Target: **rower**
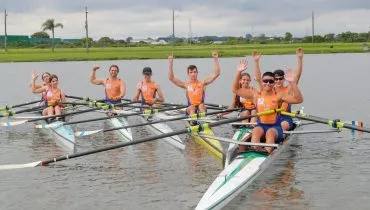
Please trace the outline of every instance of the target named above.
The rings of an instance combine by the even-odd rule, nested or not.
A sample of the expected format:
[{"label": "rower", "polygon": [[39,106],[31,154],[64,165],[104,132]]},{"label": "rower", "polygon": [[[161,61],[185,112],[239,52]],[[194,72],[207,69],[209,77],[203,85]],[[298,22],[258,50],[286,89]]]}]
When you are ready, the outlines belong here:
[{"label": "rower", "polygon": [[[298,104],[303,102],[303,97],[298,87],[296,82],[296,78],[293,71],[289,71],[285,76],[285,79],[290,83],[293,94],[277,93],[274,88],[275,82],[275,75],[271,72],[265,72],[262,77],[262,90],[258,93],[253,92],[253,91],[240,88],[239,81],[241,76],[241,72],[247,69],[247,63],[246,59],[242,59],[238,66],[236,75],[233,84],[232,89],[233,93],[245,98],[252,97],[255,104],[256,104],[258,112],[262,112],[270,110],[274,110],[281,106],[282,103],[285,102],[291,104]],[[283,133],[281,125],[279,122],[279,114],[275,112],[275,113],[268,115],[259,116],[258,118],[256,127],[252,130],[252,137],[251,141],[258,144],[263,136],[268,144],[281,143],[283,139]],[[267,147],[263,150],[265,150],[269,153],[273,152],[273,148]]]},{"label": "rower", "polygon": [[[36,84],[34,85],[34,89],[37,89],[42,87],[45,86],[49,87],[50,83],[50,78],[51,74],[49,72],[45,72],[41,74],[41,78],[44,83],[45,84]],[[33,93],[37,93],[33,91],[32,86],[32,85],[37,78],[38,78],[39,74],[36,74],[36,72],[33,72],[32,75],[32,77],[30,85],[31,91]],[[42,99],[41,97],[42,102],[40,102],[40,105],[44,105],[45,104],[46,92],[42,92]]]},{"label": "rower", "polygon": [[126,88],[124,81],[123,81],[119,78],[117,76],[119,72],[119,67],[116,65],[111,65],[109,69],[109,77],[106,79],[97,79],[95,74],[98,69],[100,69],[100,65],[94,65],[93,69],[90,76],[90,81],[92,84],[99,85],[103,85],[105,89],[105,103],[110,104],[119,104],[124,97],[125,96]]},{"label": "rower", "polygon": [[[274,88],[277,93],[293,94],[292,90],[290,85],[284,85],[285,81],[285,73],[283,70],[279,69],[273,72],[275,77],[275,84]],[[298,48],[296,52],[297,58],[297,68],[295,76],[295,79],[297,86],[300,79],[302,72],[303,51],[302,48]],[[279,120],[282,127],[283,131],[291,130],[294,128],[294,124],[292,118],[288,116],[282,115],[280,115]],[[282,103],[281,108],[285,109],[284,110],[284,111],[291,112],[291,105],[287,103]],[[261,74],[259,68],[258,68],[256,73],[258,82],[261,83],[261,79],[259,79]],[[256,61],[258,63],[259,61],[260,55]]]},{"label": "rower", "polygon": [[[185,89],[186,94],[188,103],[188,106],[185,112],[190,115],[203,112],[206,112],[206,108],[204,104],[206,86],[210,84],[215,81],[220,74],[220,68],[218,54],[215,50],[212,55],[214,62],[214,69],[213,73],[206,78],[202,80],[198,80],[198,68],[194,65],[189,65],[187,69],[188,78],[187,82],[182,81],[174,76],[173,67],[173,56],[168,56],[169,66],[169,72],[168,76],[169,80],[173,82],[177,86],[181,88]],[[190,124],[194,124],[197,122],[193,122]]]},{"label": "rower", "polygon": [[38,88],[36,88],[35,79],[33,79],[32,86],[32,92],[35,93],[45,93],[45,100],[46,104],[48,107],[43,110],[43,115],[47,115],[49,116],[54,115],[58,115],[62,114],[62,104],[60,103],[64,103],[66,102],[65,98],[65,94],[63,92],[58,86],[58,77],[55,75],[50,75],[49,80],[50,85],[45,85]]},{"label": "rower", "polygon": [[[137,91],[134,97],[133,96],[133,101],[138,101],[140,96],[141,96],[142,104],[143,106],[147,106],[151,107],[155,106],[157,102],[164,102],[164,97],[159,85],[153,81],[151,80],[152,74],[152,69],[149,67],[145,67],[143,70],[142,75],[143,73],[144,80],[138,83],[136,87]],[[156,98],[157,93],[158,94],[158,98]]]}]

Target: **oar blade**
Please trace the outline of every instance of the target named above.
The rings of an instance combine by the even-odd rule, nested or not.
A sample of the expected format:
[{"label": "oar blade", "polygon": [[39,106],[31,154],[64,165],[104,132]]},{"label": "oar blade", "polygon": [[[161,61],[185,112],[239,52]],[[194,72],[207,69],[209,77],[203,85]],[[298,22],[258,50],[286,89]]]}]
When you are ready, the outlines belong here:
[{"label": "oar blade", "polygon": [[102,129],[98,129],[100,130],[86,131],[76,131],[75,134],[76,137],[81,137],[95,134],[100,132],[104,130]]},{"label": "oar blade", "polygon": [[14,126],[26,123],[27,122],[29,121],[27,120],[23,120],[19,121],[14,121],[0,122],[0,126],[7,127]]},{"label": "oar blade", "polygon": [[40,128],[38,129],[47,128],[55,128],[63,125],[65,123],[63,122],[55,122],[57,123],[43,124],[39,124],[35,125],[35,128]]},{"label": "oar blade", "polygon": [[36,161],[38,162],[34,162],[25,164],[12,164],[4,165],[0,165],[0,170],[18,169],[25,168],[29,168],[38,166],[42,164],[42,161]]}]

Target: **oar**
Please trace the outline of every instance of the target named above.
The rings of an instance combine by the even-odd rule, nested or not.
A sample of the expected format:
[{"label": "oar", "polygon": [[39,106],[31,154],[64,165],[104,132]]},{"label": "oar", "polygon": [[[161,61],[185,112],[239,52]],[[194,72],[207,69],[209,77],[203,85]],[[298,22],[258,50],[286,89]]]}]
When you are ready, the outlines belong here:
[{"label": "oar", "polygon": [[15,111],[8,111],[4,113],[0,114],[0,118],[4,117],[8,117],[13,116],[16,114],[18,114],[32,111],[37,110],[38,110],[45,107],[43,104],[42,106],[38,106],[26,109]]},{"label": "oar", "polygon": [[24,106],[37,103],[42,101],[44,100],[35,100],[37,101],[33,101],[25,103],[14,105],[8,105],[1,107],[0,106],[0,111],[3,111],[13,109],[15,108]]},{"label": "oar", "polygon": [[221,137],[216,136],[212,135],[202,134],[200,133],[196,135],[198,135],[205,138],[209,138],[218,140],[230,143],[242,145],[252,146],[256,146],[273,147],[277,147],[280,145],[278,144],[257,143],[249,142],[237,141],[232,139]]},{"label": "oar", "polygon": [[20,164],[0,165],[0,169],[11,169],[26,168],[40,166],[44,166],[54,162],[57,162],[65,160],[79,157],[97,153],[101,152],[138,144],[156,140],[159,139],[166,138],[171,136],[184,134],[193,132],[194,133],[199,133],[202,129],[209,127],[214,127],[225,124],[244,120],[263,115],[272,114],[281,111],[281,108],[276,110],[270,110],[265,112],[261,112],[254,115],[247,116],[234,118],[211,123],[206,123],[189,127],[188,128],[179,130],[150,137],[143,138],[139,140],[123,143],[118,144],[104,147],[88,151],[57,157],[42,161],[38,161],[25,164]]},{"label": "oar", "polygon": [[318,117],[314,117],[306,114],[294,113],[289,112],[281,111],[281,114],[293,117],[304,120],[311,121],[319,123],[327,124],[332,127],[335,128],[346,128],[354,130],[361,131],[365,132],[370,133],[370,128],[367,128],[354,125],[343,122],[342,122],[339,120],[332,120],[324,118]]},{"label": "oar", "polygon": [[41,120],[44,120],[52,118],[62,117],[79,114],[93,111],[101,109],[108,109],[111,107],[107,105],[100,108],[97,107],[95,108],[83,110],[73,112],[69,112],[64,114],[48,116],[42,116],[37,118],[24,120],[18,121],[4,122],[0,122],[0,126],[13,126],[23,124],[29,122],[33,122]]},{"label": "oar", "polygon": [[141,112],[136,112],[125,114],[116,115],[112,116],[103,117],[90,119],[78,121],[68,122],[64,122],[49,124],[43,124],[35,125],[36,128],[44,128],[57,127],[61,125],[69,125],[83,123],[97,121],[110,119],[114,118],[125,117],[134,116],[142,114],[147,115],[159,112],[174,110],[179,109],[179,107],[172,107],[174,108],[160,109],[148,109]]},{"label": "oar", "polygon": [[148,125],[159,123],[163,123],[166,122],[179,120],[186,119],[192,120],[207,116],[213,115],[225,112],[236,111],[241,110],[237,108],[233,109],[225,110],[221,111],[209,112],[204,115],[192,114],[194,115],[186,116],[176,117],[168,119],[160,120],[149,122],[137,124],[134,124],[126,126],[117,127],[105,129],[101,129],[88,131],[77,131],[75,132],[75,136],[82,137],[82,136],[86,136],[94,134],[101,132],[107,132],[117,130],[130,128],[134,127],[138,127]]},{"label": "oar", "polygon": [[66,98],[68,98],[80,100],[94,102],[101,102],[107,100],[105,99],[101,99],[97,100],[93,98],[89,97],[81,97],[77,96],[65,95]]}]

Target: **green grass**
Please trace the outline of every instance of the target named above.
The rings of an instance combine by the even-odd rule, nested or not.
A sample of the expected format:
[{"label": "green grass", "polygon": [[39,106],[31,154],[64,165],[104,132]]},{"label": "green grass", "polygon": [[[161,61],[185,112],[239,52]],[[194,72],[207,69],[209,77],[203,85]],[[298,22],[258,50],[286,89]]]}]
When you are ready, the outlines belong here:
[{"label": "green grass", "polygon": [[314,46],[311,44],[256,44],[234,45],[193,45],[175,46],[174,48],[171,46],[155,46],[133,47],[101,48],[90,48],[90,53],[87,54],[84,48],[57,48],[53,54],[50,49],[9,49],[8,52],[0,51],[0,62],[30,62],[53,61],[69,61],[92,60],[145,59],[164,59],[173,52],[176,58],[198,58],[211,57],[211,50],[218,50],[221,57],[238,57],[248,55],[250,55],[253,50],[260,50],[264,55],[273,54],[294,54],[297,47],[303,47],[305,53],[308,54],[335,53],[358,53],[363,52],[362,43],[334,43],[332,48],[330,48],[331,43],[325,43],[323,44],[315,44]]}]

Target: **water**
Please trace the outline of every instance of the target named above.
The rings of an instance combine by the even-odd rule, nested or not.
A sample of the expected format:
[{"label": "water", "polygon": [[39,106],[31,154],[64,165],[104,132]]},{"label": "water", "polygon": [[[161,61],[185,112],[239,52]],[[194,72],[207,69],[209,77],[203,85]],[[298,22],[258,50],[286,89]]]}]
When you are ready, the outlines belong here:
[{"label": "water", "polygon": [[[183,135],[187,148],[182,153],[161,140],[68,160],[45,167],[0,171],[0,209],[193,209],[222,167],[221,162],[216,160],[194,142],[190,137]],[[341,133],[300,135],[279,159],[245,191],[228,205],[226,209],[368,209],[370,202],[369,194],[370,190],[370,141],[368,134],[355,133],[345,130]],[[333,54],[331,55],[305,55],[303,73],[300,84],[305,100],[303,105],[308,113],[319,116],[347,120],[363,120],[366,126],[370,124],[370,112],[368,108],[370,97],[367,93],[367,84],[369,76],[369,54]],[[154,72],[153,79],[160,84],[168,102],[185,103],[184,92],[168,81],[167,76],[168,68],[166,60],[133,60],[127,61],[16,63],[0,63],[0,105],[15,104],[33,100],[39,96],[29,93],[29,85],[32,70],[49,71],[58,75],[61,87],[67,94],[81,96],[103,97],[103,88],[89,84],[89,75],[94,64],[99,63],[102,67],[97,73],[98,77],[106,78],[109,64],[118,64],[120,68],[120,76],[126,81],[128,97],[132,97],[135,91],[135,85],[141,78],[141,71],[144,66],[151,66]],[[9,128],[0,128],[0,164],[19,163],[26,163],[61,155],[68,153],[48,133],[34,129],[32,123]],[[238,58],[221,59],[222,74],[207,90],[207,102],[229,104],[232,95],[230,89]],[[105,133],[77,139],[75,153],[121,142],[119,136],[114,133]],[[175,74],[180,78],[186,78],[186,65],[197,64],[201,79],[213,71],[212,59],[177,59],[175,63]],[[263,56],[261,63],[262,71],[273,70],[279,68],[296,67],[296,56],[285,56]],[[90,130],[110,127],[105,121],[76,125],[75,130]],[[134,128],[134,138],[139,139],[153,134],[143,128]],[[231,137],[232,133],[226,125],[214,129],[217,135]],[[91,113],[75,117],[73,120],[90,118],[100,115]],[[184,128],[182,122],[172,122],[168,124],[174,129]],[[326,129],[326,125],[309,125],[305,129]],[[128,119],[132,124],[140,121],[133,117]],[[249,68],[253,71],[252,61]]]}]

